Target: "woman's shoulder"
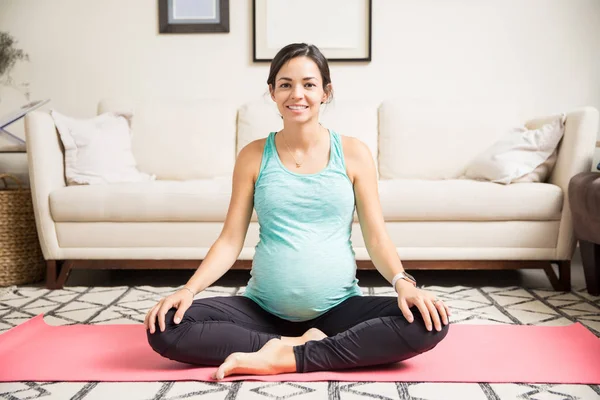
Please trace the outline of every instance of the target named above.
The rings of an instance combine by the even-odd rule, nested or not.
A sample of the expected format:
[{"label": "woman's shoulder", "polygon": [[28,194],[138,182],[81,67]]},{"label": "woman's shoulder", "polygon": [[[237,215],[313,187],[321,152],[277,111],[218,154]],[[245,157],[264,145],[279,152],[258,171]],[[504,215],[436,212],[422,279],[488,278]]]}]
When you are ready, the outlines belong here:
[{"label": "woman's shoulder", "polygon": [[254,140],[243,147],[239,153],[238,158],[243,156],[246,159],[251,159],[257,157],[261,157],[267,140],[267,138],[262,138]]},{"label": "woman's shoulder", "polygon": [[338,134],[341,139],[343,150],[345,158],[351,157],[352,158],[361,158],[365,156],[370,154],[369,150],[366,144],[359,139],[355,137]]},{"label": "woman's shoulder", "polygon": [[252,175],[254,181],[257,179],[260,169],[263,153],[267,138],[262,138],[253,141],[244,146],[238,155],[236,162],[238,169],[246,171]]}]

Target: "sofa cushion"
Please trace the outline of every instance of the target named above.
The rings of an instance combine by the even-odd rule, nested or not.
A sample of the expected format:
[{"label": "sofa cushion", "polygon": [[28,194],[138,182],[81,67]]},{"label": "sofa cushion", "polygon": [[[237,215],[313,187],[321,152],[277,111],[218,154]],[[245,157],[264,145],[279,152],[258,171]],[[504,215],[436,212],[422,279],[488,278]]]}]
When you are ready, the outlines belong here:
[{"label": "sofa cushion", "polygon": [[379,109],[379,170],[381,179],[452,179],[461,176],[470,160],[483,151],[493,143],[510,128],[523,123],[521,112],[514,110],[512,105],[437,104],[433,102],[402,102],[391,100],[383,103]]},{"label": "sofa cushion", "polygon": [[[356,137],[367,145],[376,162],[378,154],[378,123],[377,104],[358,101],[334,101],[321,107],[320,122],[326,127],[342,135]],[[279,112],[274,102],[265,99],[244,104],[239,110],[238,119],[238,138],[237,153],[250,142],[267,136],[270,132],[282,130],[283,126]]]},{"label": "sofa cushion", "polygon": [[[532,259],[548,260],[553,259],[559,231],[560,221],[493,221],[485,223],[465,221],[420,222],[416,221],[386,223],[386,229],[403,259],[420,260],[476,260],[503,259],[507,260]],[[223,223],[212,222],[60,222],[55,225],[59,245],[64,258],[93,258],[174,259],[203,259],[223,229]],[[259,240],[259,225],[251,221],[239,259],[251,259],[254,255],[254,249]],[[370,260],[359,223],[352,224],[352,244],[358,260]]]},{"label": "sofa cushion", "polygon": [[50,193],[50,209],[52,217],[56,222],[108,222],[113,221],[146,222],[177,221],[224,222],[231,195],[231,178],[216,178],[215,179],[180,181],[156,181],[149,183],[138,183],[89,186],[74,186],[64,187]]},{"label": "sofa cushion", "polygon": [[563,200],[563,193],[559,186],[543,183],[522,183],[505,186],[489,182],[466,180],[442,180],[438,181],[402,179],[398,180],[379,180],[380,199],[385,221],[448,221],[535,220],[560,220]]},{"label": "sofa cushion", "polygon": [[213,100],[143,101],[135,102],[116,100],[103,100],[98,107],[98,113],[109,112],[128,112],[133,114],[132,123],[132,151],[140,171],[155,175],[157,179],[168,180],[188,180],[231,176],[235,160],[236,126],[236,106],[223,101]]},{"label": "sofa cushion", "polygon": [[[524,183],[505,186],[487,182],[464,180],[431,181],[427,180],[385,180],[379,182],[379,191],[385,221],[450,221],[559,220],[562,207],[562,191],[558,186],[540,183]],[[61,188],[50,193],[50,209],[55,222],[112,222],[116,221],[139,222],[187,221],[200,222],[224,222],[231,195],[231,181],[228,177],[208,180],[180,181],[158,181],[147,183],[116,184],[97,186],[74,186]],[[255,212],[252,219],[256,221]]]}]

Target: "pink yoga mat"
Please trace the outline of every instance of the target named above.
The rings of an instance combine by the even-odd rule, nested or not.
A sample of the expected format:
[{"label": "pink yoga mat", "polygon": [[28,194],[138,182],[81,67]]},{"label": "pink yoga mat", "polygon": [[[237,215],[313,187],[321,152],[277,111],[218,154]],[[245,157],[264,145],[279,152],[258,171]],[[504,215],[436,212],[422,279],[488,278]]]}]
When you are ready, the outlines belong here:
[{"label": "pink yoga mat", "polygon": [[[447,337],[433,350],[403,362],[387,366],[332,372],[317,372],[301,374],[286,374],[271,376],[232,376],[223,380],[300,381],[424,381],[428,382],[551,383],[600,384],[600,340],[582,325],[578,323],[562,327],[549,327],[506,325],[451,325]],[[196,367],[162,358],[149,347],[144,326],[140,324],[132,325],[92,325],[48,326],[43,319],[42,314],[0,335],[0,382],[17,381],[170,381],[187,380],[210,381],[215,367]]]}]

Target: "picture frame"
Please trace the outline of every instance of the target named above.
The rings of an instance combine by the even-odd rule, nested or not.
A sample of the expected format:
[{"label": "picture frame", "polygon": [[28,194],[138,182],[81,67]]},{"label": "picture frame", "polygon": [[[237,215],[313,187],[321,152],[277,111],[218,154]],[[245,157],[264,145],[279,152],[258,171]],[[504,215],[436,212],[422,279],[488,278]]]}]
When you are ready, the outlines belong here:
[{"label": "picture frame", "polygon": [[229,0],[158,0],[159,16],[159,33],[163,34],[172,33],[177,34],[200,33],[229,33]]},{"label": "picture frame", "polygon": [[371,34],[372,30],[372,0],[305,0],[298,2],[275,0],[253,0],[253,62],[270,62],[279,50],[286,45],[292,43],[304,43],[313,44],[318,47],[327,59],[334,62],[370,62],[372,58]]}]

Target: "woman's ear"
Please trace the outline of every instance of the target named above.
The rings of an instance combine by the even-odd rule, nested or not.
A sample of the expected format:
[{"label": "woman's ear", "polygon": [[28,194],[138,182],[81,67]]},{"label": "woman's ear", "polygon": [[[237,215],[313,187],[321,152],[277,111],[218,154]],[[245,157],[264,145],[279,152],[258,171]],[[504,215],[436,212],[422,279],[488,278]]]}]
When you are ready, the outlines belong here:
[{"label": "woman's ear", "polygon": [[331,83],[325,86],[325,88],[322,99],[321,104],[327,103],[330,97],[332,91],[332,87]]},{"label": "woman's ear", "polygon": [[270,84],[268,85],[270,96],[271,94],[271,98],[274,102],[275,100],[274,93],[273,88],[274,87]]}]

